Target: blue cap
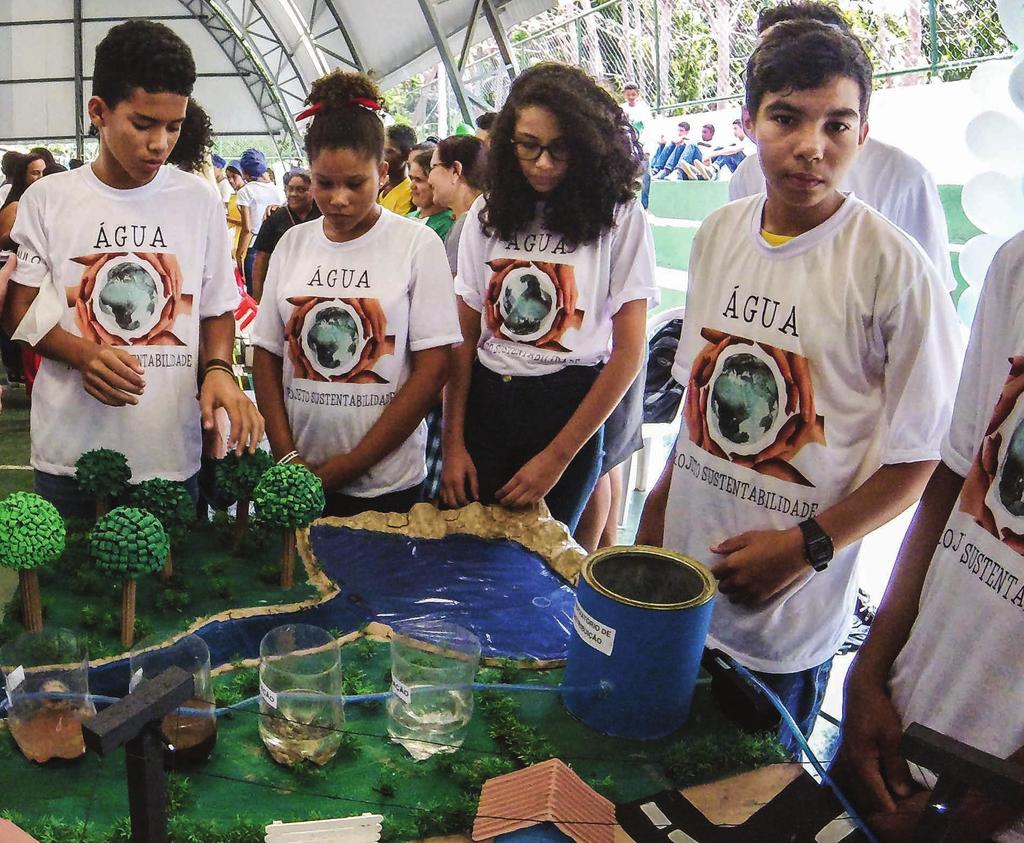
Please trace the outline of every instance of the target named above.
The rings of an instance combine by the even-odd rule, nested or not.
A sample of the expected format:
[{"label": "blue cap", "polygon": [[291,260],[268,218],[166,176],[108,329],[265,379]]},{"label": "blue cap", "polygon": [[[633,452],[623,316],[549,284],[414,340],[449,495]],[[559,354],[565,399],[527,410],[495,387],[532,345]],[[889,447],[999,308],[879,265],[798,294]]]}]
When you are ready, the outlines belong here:
[{"label": "blue cap", "polygon": [[219,155],[214,153],[211,157],[212,163],[214,167],[218,169],[222,169],[225,167],[226,163],[225,159]]},{"label": "blue cap", "polygon": [[241,162],[237,159],[233,159],[227,164],[227,168],[234,169],[237,173],[241,174]]},{"label": "blue cap", "polygon": [[244,174],[252,178],[259,178],[267,169],[267,164],[265,154],[258,150],[250,148],[244,151],[240,159],[241,171]]}]

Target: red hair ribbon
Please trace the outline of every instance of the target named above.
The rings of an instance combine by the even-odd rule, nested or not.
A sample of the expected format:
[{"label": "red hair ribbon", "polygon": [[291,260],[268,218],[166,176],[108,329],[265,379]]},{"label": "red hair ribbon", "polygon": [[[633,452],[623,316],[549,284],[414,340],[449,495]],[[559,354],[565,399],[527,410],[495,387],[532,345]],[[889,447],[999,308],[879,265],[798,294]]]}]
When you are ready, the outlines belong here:
[{"label": "red hair ribbon", "polygon": [[[382,108],[381,104],[375,100],[361,97],[350,97],[347,103],[360,106],[376,112]],[[310,106],[295,116],[294,121],[299,122],[313,116],[321,112],[323,108],[323,103],[319,102]]]}]

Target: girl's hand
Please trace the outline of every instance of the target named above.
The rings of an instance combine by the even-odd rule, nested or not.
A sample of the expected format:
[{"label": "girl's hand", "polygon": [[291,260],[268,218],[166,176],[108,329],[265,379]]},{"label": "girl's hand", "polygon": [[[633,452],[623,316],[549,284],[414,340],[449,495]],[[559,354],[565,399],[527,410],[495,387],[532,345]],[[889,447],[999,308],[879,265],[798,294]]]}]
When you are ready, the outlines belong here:
[{"label": "girl's hand", "polygon": [[452,508],[464,506],[473,501],[479,500],[479,493],[477,473],[472,459],[464,446],[444,448],[442,460],[441,500],[445,507]]},{"label": "girl's hand", "polygon": [[555,456],[549,446],[526,463],[496,494],[499,503],[510,508],[522,508],[535,504],[551,491],[566,469],[568,463]]}]

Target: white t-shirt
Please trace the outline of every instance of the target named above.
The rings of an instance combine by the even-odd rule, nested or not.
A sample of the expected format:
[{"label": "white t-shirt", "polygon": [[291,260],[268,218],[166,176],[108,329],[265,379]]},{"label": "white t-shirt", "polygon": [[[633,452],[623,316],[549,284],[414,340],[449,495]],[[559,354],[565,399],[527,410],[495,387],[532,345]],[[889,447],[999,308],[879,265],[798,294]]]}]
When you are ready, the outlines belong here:
[{"label": "white t-shirt", "polygon": [[[1024,234],[1018,235],[998,251],[985,283],[972,330],[949,433],[942,446],[943,463],[967,480],[938,543],[922,591],[918,614],[907,643],[895,661],[890,679],[890,693],[905,725],[915,721],[1003,759],[1024,746],[1024,675],[1019,660],[1024,641],[1024,514],[1020,452],[1024,358]],[[994,837],[1000,841],[1024,842],[1024,824],[1018,823],[1012,831]],[[933,787],[934,779],[912,764],[910,769],[921,782]]]},{"label": "white t-shirt", "polygon": [[249,208],[252,237],[251,248],[262,225],[265,212],[270,205],[284,205],[286,200],[282,191],[276,184],[259,181],[249,181],[237,192],[237,204],[239,208],[244,207]]},{"label": "white t-shirt", "polygon": [[[157,477],[181,481],[198,472],[201,452],[200,414],[196,393],[200,320],[235,310],[239,301],[220,200],[202,180],[171,167],[162,167],[149,185],[121,191],[102,184],[89,164],[73,171],[52,175],[32,185],[22,198],[12,236],[19,243],[18,264],[12,280],[29,287],[50,287],[39,295],[67,303],[59,324],[72,334],[124,348],[137,357],[144,370],[145,390],[136,406],[109,407],[85,393],[79,372],[63,363],[44,358],[34,387],[31,417],[32,464],[38,471],[73,476],[77,459],[87,450],[104,447],[125,453],[135,482]],[[173,275],[173,265],[180,267],[181,296],[169,297],[163,274]]]},{"label": "white t-shirt", "polygon": [[0,185],[0,206],[5,202],[13,187],[13,184],[9,183],[8,184]]},{"label": "white t-shirt", "polygon": [[[261,306],[253,327],[253,343],[283,359],[284,402],[296,447],[304,459],[315,465],[356,448],[411,374],[412,352],[462,342],[449,268],[441,239],[417,221],[384,210],[370,231],[353,241],[338,244],[327,239],[321,218],[294,226],[285,233],[271,257]],[[424,422],[403,445],[339,492],[363,498],[410,488],[424,479],[426,426]]]},{"label": "white t-shirt", "polygon": [[[921,163],[902,150],[869,137],[853,162],[841,190],[853,193],[915,239],[935,265],[947,290],[957,287],[951,265],[947,222],[934,179]],[[729,201],[765,192],[765,181],[755,150],[738,167],[729,182]]]},{"label": "white t-shirt", "polygon": [[655,282],[653,241],[642,206],[636,200],[623,204],[616,210],[613,227],[591,244],[574,246],[556,233],[546,231],[536,222],[509,241],[485,235],[478,217],[486,197],[480,196],[470,208],[460,241],[455,291],[468,306],[481,313],[481,334],[477,357],[484,366],[500,375],[538,375],[554,373],[569,365],[593,366],[609,358],[613,316],[629,301],[645,299],[656,303],[659,294]]},{"label": "white t-shirt", "polygon": [[[851,195],[826,222],[777,248],[770,247],[759,234],[764,195],[728,204],[706,219],[694,240],[683,329],[672,374],[687,390],[665,521],[665,546],[708,564],[720,559],[708,546],[749,530],[790,528],[845,498],[883,465],[936,459],[948,422],[961,351],[960,331],[952,303],[919,247],[880,215]],[[760,608],[747,608],[718,597],[708,640],[756,671],[794,673],[819,665],[834,655],[845,636],[855,597],[857,544],[838,551],[825,572],[807,574]]]},{"label": "white t-shirt", "polygon": [[637,131],[641,145],[647,153],[656,146],[654,134],[654,117],[649,104],[639,97],[632,107],[626,102],[621,103],[621,108],[626,114],[629,121]]},{"label": "white t-shirt", "polygon": [[229,201],[234,191],[232,189],[226,177],[216,183],[218,192],[222,202],[226,205]]}]

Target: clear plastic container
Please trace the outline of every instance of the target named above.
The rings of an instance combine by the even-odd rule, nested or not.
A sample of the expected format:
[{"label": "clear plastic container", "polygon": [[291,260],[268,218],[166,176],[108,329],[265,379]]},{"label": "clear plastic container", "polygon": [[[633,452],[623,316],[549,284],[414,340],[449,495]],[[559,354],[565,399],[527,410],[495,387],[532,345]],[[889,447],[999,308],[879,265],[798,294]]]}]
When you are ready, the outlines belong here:
[{"label": "clear plastic container", "polygon": [[54,758],[73,759],[85,753],[81,721],[96,714],[89,696],[88,683],[88,657],[84,645],[73,632],[62,629],[49,629],[39,632],[24,634],[0,648],[0,664],[9,700],[8,722],[11,733],[23,754],[29,759],[41,763]]},{"label": "clear plastic container", "polygon": [[342,673],[338,643],[327,631],[311,625],[294,624],[275,628],[265,635],[260,644],[260,709],[259,728],[261,739],[275,761],[290,766],[307,760],[322,766],[331,760],[341,744],[344,724]]},{"label": "clear plastic container", "polygon": [[210,675],[210,653],[205,641],[197,635],[189,634],[170,644],[154,639],[144,640],[132,650],[130,658],[131,684],[132,690],[140,681],[153,679],[172,666],[177,666],[194,676],[194,692],[192,698],[177,710],[168,714],[161,720],[160,731],[166,743],[164,756],[167,769],[186,768],[206,761],[217,741],[217,722],[215,712],[215,700]]},{"label": "clear plastic container", "polygon": [[462,746],[471,720],[474,706],[472,686],[479,663],[481,648],[479,639],[471,632],[457,625],[428,618],[397,625],[391,640],[391,665],[392,681],[391,696],[387,703],[389,735],[406,749],[415,760],[423,760],[437,754],[453,752]]}]

